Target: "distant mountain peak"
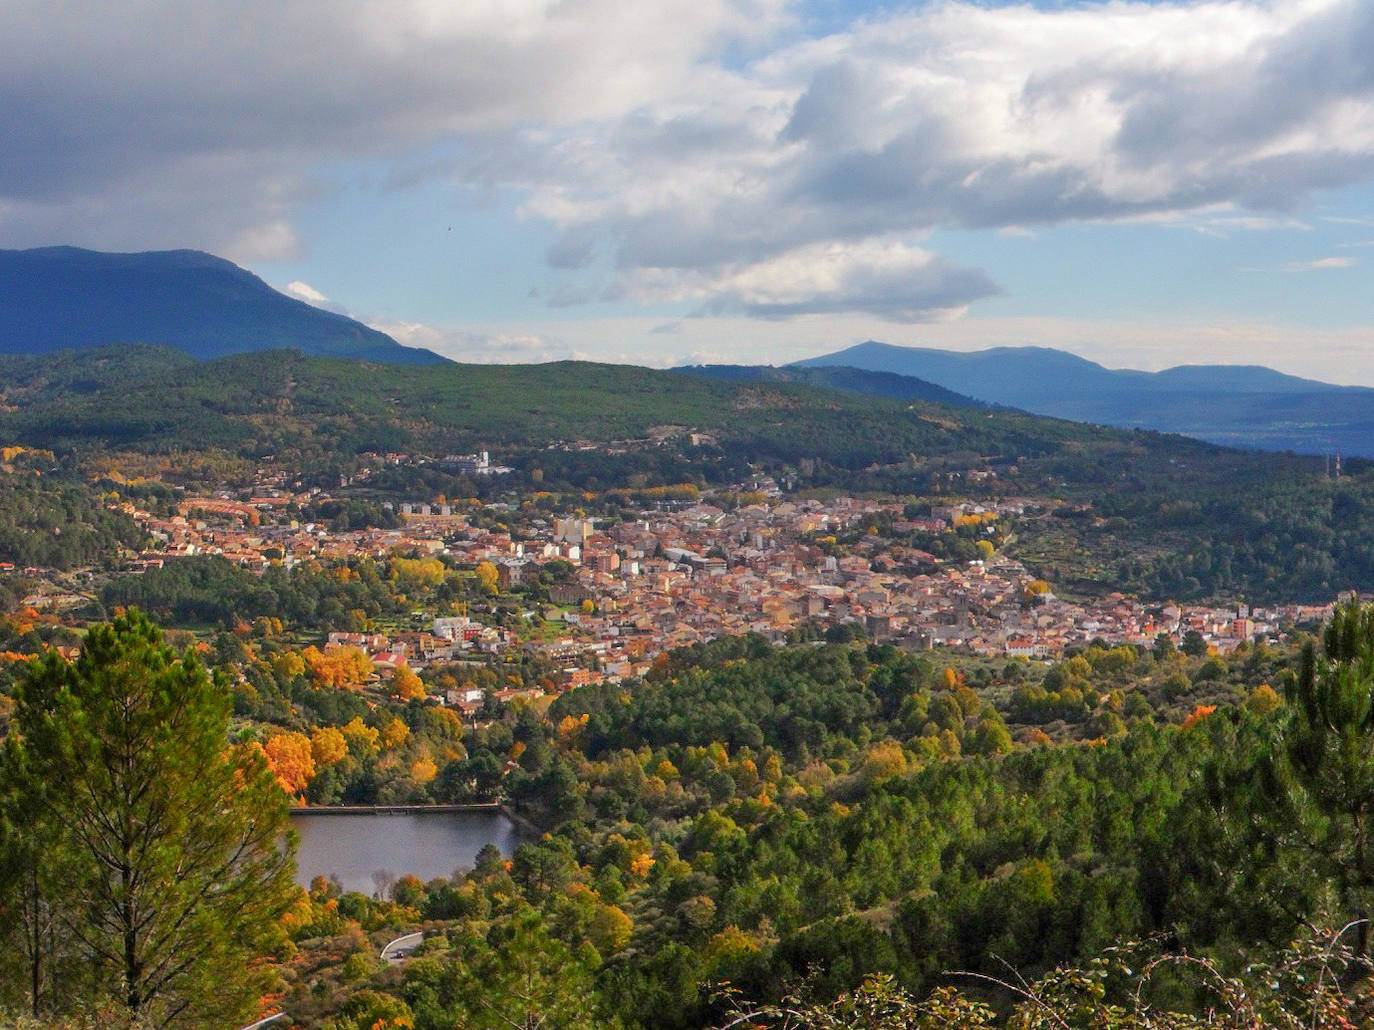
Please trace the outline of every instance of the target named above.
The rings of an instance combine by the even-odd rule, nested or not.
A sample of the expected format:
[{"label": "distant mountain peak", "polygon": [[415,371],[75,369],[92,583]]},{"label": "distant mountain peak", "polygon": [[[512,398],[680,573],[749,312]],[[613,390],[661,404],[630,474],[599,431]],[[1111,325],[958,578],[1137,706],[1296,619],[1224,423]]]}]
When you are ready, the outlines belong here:
[{"label": "distant mountain peak", "polygon": [[387,335],[353,319],[321,309],[277,291],[253,273],[219,256],[195,250],[106,253],[69,246],[51,246],[27,250],[0,250],[0,353],[38,354],[132,342],[164,343],[201,360],[234,354],[288,348],[312,355],[359,358],[395,364],[433,364],[446,360],[427,350],[403,346]]},{"label": "distant mountain peak", "polygon": [[913,377],[986,402],[1069,420],[1179,433],[1230,446],[1306,452],[1374,455],[1374,389],[1326,384],[1255,365],[1182,365],[1156,372],[1109,368],[1068,352],[1043,346],[1003,346],[971,352],[899,346],[869,341],[822,356],[797,362],[787,367],[816,368],[841,366]]}]

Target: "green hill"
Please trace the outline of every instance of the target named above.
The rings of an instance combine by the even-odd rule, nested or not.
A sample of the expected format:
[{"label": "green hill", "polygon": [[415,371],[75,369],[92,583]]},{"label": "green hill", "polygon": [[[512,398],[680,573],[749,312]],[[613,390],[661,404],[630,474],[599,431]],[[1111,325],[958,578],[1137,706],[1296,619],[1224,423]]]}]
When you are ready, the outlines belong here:
[{"label": "green hill", "polygon": [[988,407],[985,402],[913,376],[841,366],[810,367],[800,366],[697,365],[680,367],[674,370],[686,374],[727,381],[750,382],[790,382],[826,389],[884,397],[897,400],[920,400],[963,407]]},{"label": "green hill", "polygon": [[[13,360],[0,373],[0,440],[50,448],[94,472],[144,463],[201,486],[248,482],[267,456],[304,484],[389,496],[523,496],[535,490],[575,493],[675,484],[728,485],[765,473],[793,491],[835,490],[934,499],[1032,499],[1008,549],[1068,592],[1095,593],[1123,589],[1162,599],[1241,596],[1257,601],[1327,600],[1342,588],[1374,589],[1374,465],[1351,458],[1341,479],[1328,479],[1321,459],[1225,448],[1174,435],[1087,425],[1020,413],[873,397],[785,382],[731,382],[635,367],[569,362],[536,365],[408,367],[269,351],[199,363],[164,347],[124,347]],[[435,458],[487,448],[515,473],[478,481],[446,472]],[[369,455],[408,454],[398,465]]]},{"label": "green hill", "polygon": [[249,454],[304,450],[336,457],[369,450],[442,452],[477,448],[542,449],[559,442],[645,440],[654,429],[699,430],[725,452],[766,464],[810,459],[850,471],[940,457],[957,464],[1003,463],[1082,451],[1155,451],[1191,455],[1224,453],[1220,449],[1180,438],[1097,428],[1006,411],[982,411],[927,402],[877,398],[782,381],[731,382],[629,366],[564,361],[538,365],[444,365],[420,368],[307,356],[293,350],[237,355],[199,364],[168,348],[133,346],[14,359],[0,375],[6,411],[0,424],[10,436],[36,445],[75,451],[98,447],[159,451],[218,447]]}]

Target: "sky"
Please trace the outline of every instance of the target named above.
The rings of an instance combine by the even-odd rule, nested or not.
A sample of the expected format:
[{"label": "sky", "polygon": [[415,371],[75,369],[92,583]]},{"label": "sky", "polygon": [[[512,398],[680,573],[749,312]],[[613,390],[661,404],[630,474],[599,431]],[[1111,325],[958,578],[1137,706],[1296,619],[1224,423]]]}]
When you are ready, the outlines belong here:
[{"label": "sky", "polygon": [[1374,384],[1374,0],[859,3],[854,0],[120,0],[8,0],[0,6],[0,248],[72,245],[119,251],[196,248],[231,258],[283,291],[462,361],[542,361],[572,357],[663,366],[690,362],[783,363],[870,340],[965,350],[1020,343],[1060,347],[1115,368],[1249,362],[1340,383]]}]

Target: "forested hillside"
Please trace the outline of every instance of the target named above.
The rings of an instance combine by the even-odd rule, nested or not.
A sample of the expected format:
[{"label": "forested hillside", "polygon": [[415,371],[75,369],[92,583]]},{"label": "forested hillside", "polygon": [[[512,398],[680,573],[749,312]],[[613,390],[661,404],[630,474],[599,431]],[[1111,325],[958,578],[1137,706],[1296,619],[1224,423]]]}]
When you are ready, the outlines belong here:
[{"label": "forested hillside", "polygon": [[654,427],[694,428],[719,437],[721,451],[773,464],[807,457],[848,470],[903,461],[910,455],[990,455],[1008,460],[1091,445],[1193,448],[1197,445],[1080,426],[1006,412],[975,414],[939,405],[871,399],[787,382],[734,384],[629,366],[560,362],[543,365],[454,365],[408,368],[315,358],[284,351],[195,363],[162,348],[139,346],[14,361],[0,375],[8,410],[0,428],[56,448],[127,447],[156,450],[220,447],[247,454],[297,452],[306,457],[335,458],[362,450],[426,449],[436,451],[489,447],[543,448],[560,441],[644,439]]},{"label": "forested hillside", "polygon": [[[314,658],[294,663],[274,632],[221,650],[215,661],[244,674],[233,691],[243,739],[259,735],[281,785],[329,801],[508,798],[540,831],[506,860],[489,848],[470,871],[425,883],[403,876],[385,898],[342,893],[323,879],[284,918],[275,1000],[300,1025],[360,1029],[386,1017],[422,1030],[537,1018],[567,1027],[684,1028],[725,1025],[737,1005],[719,984],[763,1002],[797,993],[797,1004],[822,1004],[880,974],[918,999],[950,986],[1000,1007],[1009,997],[951,972],[1033,979],[1064,963],[1115,970],[1098,999],[1191,1008],[1206,1003],[1209,977],[1137,980],[1126,966],[1185,949],[1224,975],[1246,976],[1299,940],[1316,977],[1325,951],[1336,989],[1365,967],[1364,935],[1335,950],[1309,928],[1337,928],[1366,911],[1374,873],[1353,835],[1368,797],[1353,809],[1370,735],[1353,717],[1315,718],[1315,699],[1367,696],[1367,678],[1346,679],[1368,656],[1369,615],[1343,612],[1366,629],[1336,630],[1305,655],[1247,646],[1229,658],[1092,647],[1047,669],[1024,661],[997,664],[850,642],[773,647],[760,638],[732,638],[668,654],[645,680],[569,692],[546,711],[527,704],[494,705],[476,729],[412,698],[366,706],[348,686],[324,687]],[[1303,1014],[1322,991],[1281,974],[1262,995],[1277,1013]],[[398,966],[377,962],[372,943],[423,928],[424,948]],[[1356,1007],[1331,995],[1344,1019]]]},{"label": "forested hillside", "polygon": [[[575,1024],[695,1028],[723,1018],[722,1000],[704,985],[726,979],[750,997],[775,998],[800,985],[805,997],[823,999],[856,987],[871,973],[889,974],[918,997],[947,982],[949,970],[1033,976],[1069,960],[1088,964],[1120,940],[1156,936],[1237,970],[1247,957],[1274,955],[1310,921],[1331,926],[1362,910],[1370,874],[1353,865],[1334,790],[1359,774],[1314,759],[1348,732],[1367,743],[1367,730],[1316,726],[1303,713],[1305,700],[1350,660],[1328,641],[1332,665],[1295,676],[1290,709],[1263,680],[1282,676],[1283,655],[1246,652],[1207,673],[1176,652],[1151,656],[1093,649],[1052,672],[1062,692],[1076,679],[1104,699],[1080,725],[1095,736],[1076,746],[1045,746],[1034,714],[1019,724],[988,699],[1017,684],[1025,666],[974,673],[882,648],[842,645],[772,651],[760,641],[727,640],[673,656],[646,683],[568,694],[540,721],[518,712],[468,742],[471,755],[515,741],[519,767],[507,777],[510,794],[554,834],[519,849],[509,867],[483,862],[459,883],[406,884],[397,899],[421,920],[441,920],[424,952],[389,991],[412,1011],[418,1028],[478,1018],[491,1002],[472,992],[484,974],[503,984],[516,969],[531,977],[534,1000],[510,990],[501,1004],[560,1013]],[[1195,684],[1171,700],[1140,688],[1170,671],[1192,673]],[[396,918],[374,905],[361,919]],[[312,901],[318,914],[330,899],[323,887]]]},{"label": "forested hillside", "polygon": [[[1374,869],[1365,846],[1374,614],[1350,608],[1318,647],[1297,615],[1275,615],[1263,633],[1207,639],[1162,603],[1192,597],[1328,601],[1341,586],[1374,584],[1374,471],[1350,461],[1339,478],[1309,459],[1235,452],[1177,437],[1099,429],[1012,413],[865,398],[791,383],[722,383],[625,366],[577,365],[406,370],[280,353],[201,364],[153,347],[18,363],[4,372],[0,488],[11,501],[0,559],[44,568],[8,570],[0,630],[0,726],[46,726],[29,699],[69,675],[59,663],[107,615],[141,608],[216,674],[202,681],[243,760],[296,802],[321,805],[506,804],[528,827],[523,844],[428,883],[406,876],[369,898],[320,880],[276,922],[257,974],[276,984],[262,1002],[317,1028],[496,1026],[503,1020],[642,1030],[723,1026],[749,1006],[794,996],[818,1013],[869,996],[900,1004],[1009,1006],[1006,990],[951,981],[950,972],[1033,979],[1062,966],[1197,956],[1215,982],[1270,983],[1266,1010],[1311,1026],[1311,1007],[1359,1016],[1356,985],[1372,947],[1359,922],[1374,906]],[[626,532],[626,561],[651,523],[714,525],[752,509],[755,529],[790,536],[761,570],[786,580],[784,552],[819,569],[965,582],[963,612],[987,613],[978,563],[1022,558],[1060,593],[1141,589],[1159,636],[1092,642],[1092,615],[1053,662],[1010,658],[995,647],[912,651],[866,638],[883,620],[811,621],[804,605],[785,631],[651,645],[687,621],[681,607],[639,627],[633,610],[673,591],[578,596],[572,561],[550,557],[518,580],[493,565],[528,542],[534,550],[564,515]],[[79,1017],[110,975],[76,976],[89,958],[77,937],[22,938],[47,909],[0,924],[12,937],[0,958],[0,1005],[48,990],[51,1010]],[[1187,1012],[1208,1004],[1205,983],[1121,973],[1092,1004],[1143,998]],[[457,497],[463,532],[411,537],[397,501]],[[573,626],[608,617],[641,647],[614,677],[599,674],[608,643],[576,644]],[[129,511],[171,543],[254,537],[252,548],[123,560],[144,542]],[[0,907],[33,901],[33,849],[0,863]],[[1052,586],[1023,577],[995,603],[1031,624]],[[1333,972],[1332,990],[1308,988],[1280,970],[1290,947]],[[474,644],[429,663],[437,616],[462,620]],[[381,942],[419,930],[425,946],[398,966],[375,959]],[[490,448],[501,471],[461,472],[446,454]],[[375,634],[416,646],[415,669],[369,643]],[[35,818],[22,790],[0,790],[13,825]],[[818,514],[809,524],[761,521],[787,509]],[[882,495],[861,506],[839,492]]]},{"label": "forested hillside", "polygon": [[[833,490],[958,499],[1037,498],[1041,513],[1018,524],[1010,550],[1064,589],[1085,593],[1124,589],[1162,600],[1238,596],[1257,602],[1326,601],[1342,588],[1374,589],[1374,474],[1368,461],[1349,459],[1339,480],[1321,459],[1232,451],[1175,436],[1098,428],[1021,414],[859,396],[784,382],[729,383],[633,367],[585,364],[400,368],[274,352],[198,364],[166,348],[132,347],[13,361],[0,374],[0,438],[53,449],[97,479],[114,470],[187,484],[250,483],[262,461],[271,460],[306,485],[333,487],[364,472],[370,477],[360,496],[517,494],[522,490],[596,494],[628,486],[730,485],[768,474],[794,491]],[[491,448],[514,474],[481,480],[443,472],[437,458]],[[398,451],[412,459],[399,465],[379,462],[377,456]]]},{"label": "forested hillside", "polygon": [[912,376],[840,366],[809,367],[793,366],[698,365],[681,367],[674,370],[684,374],[735,382],[787,382],[899,400],[920,400],[965,407],[988,407],[985,402]]}]

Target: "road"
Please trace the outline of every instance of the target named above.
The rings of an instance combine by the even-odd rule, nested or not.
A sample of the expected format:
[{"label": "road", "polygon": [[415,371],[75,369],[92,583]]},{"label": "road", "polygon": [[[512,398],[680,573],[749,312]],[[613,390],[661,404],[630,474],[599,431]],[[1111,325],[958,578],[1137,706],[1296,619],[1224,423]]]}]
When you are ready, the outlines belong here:
[{"label": "road", "polygon": [[283,1021],[290,1022],[290,1018],[286,1013],[282,1012],[267,1017],[245,1027],[241,1030],[258,1030],[274,1023]]},{"label": "road", "polygon": [[423,942],[424,936],[423,932],[416,932],[396,938],[384,946],[381,950],[380,956],[382,960],[395,963],[403,960],[416,948]]}]

